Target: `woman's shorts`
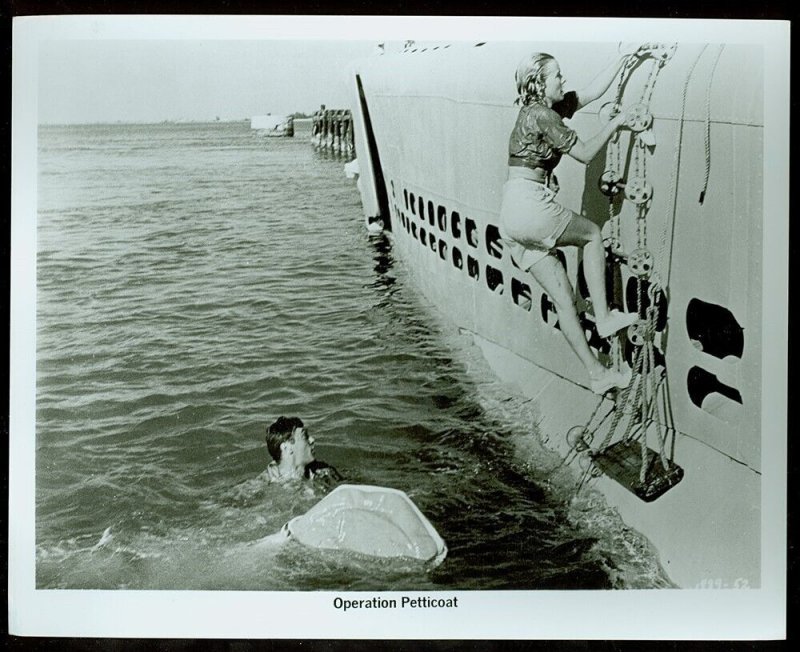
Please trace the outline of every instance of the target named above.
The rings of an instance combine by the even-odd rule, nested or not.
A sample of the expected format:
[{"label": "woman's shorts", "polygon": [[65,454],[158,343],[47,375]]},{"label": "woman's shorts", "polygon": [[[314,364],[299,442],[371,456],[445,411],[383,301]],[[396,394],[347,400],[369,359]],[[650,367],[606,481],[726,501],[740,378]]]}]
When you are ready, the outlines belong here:
[{"label": "woman's shorts", "polygon": [[521,270],[526,271],[534,264],[545,257],[554,247],[558,238],[562,235],[575,213],[559,204],[555,199],[555,192],[542,183],[529,179],[530,172],[523,168],[511,168],[508,181],[504,184],[500,215],[501,237],[505,240],[512,259]]}]

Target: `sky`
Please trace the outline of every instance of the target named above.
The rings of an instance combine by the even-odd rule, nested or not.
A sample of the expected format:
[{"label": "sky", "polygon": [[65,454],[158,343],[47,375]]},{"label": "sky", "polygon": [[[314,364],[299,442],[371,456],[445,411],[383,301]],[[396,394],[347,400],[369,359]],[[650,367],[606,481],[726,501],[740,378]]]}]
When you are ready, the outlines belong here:
[{"label": "sky", "polygon": [[351,88],[348,84],[346,71],[350,62],[371,55],[377,44],[373,41],[269,40],[47,40],[40,43],[38,103],[39,124],[64,124],[110,122],[159,122],[165,120],[224,120],[243,119],[262,114],[311,113],[324,103],[330,108],[347,108],[350,104]]}]

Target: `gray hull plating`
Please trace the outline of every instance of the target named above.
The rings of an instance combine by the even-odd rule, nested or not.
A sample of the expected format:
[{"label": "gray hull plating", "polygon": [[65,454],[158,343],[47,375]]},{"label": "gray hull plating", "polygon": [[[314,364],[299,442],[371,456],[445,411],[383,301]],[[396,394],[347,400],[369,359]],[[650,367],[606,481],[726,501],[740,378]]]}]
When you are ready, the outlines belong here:
[{"label": "gray hull plating", "polygon": [[[647,59],[632,71],[622,93],[623,107],[641,103],[649,82],[655,79],[649,103],[655,145],[644,154],[652,195],[646,221],[638,220],[634,203],[619,202],[620,237],[627,251],[635,249],[644,225],[655,274],[665,290],[667,317],[654,342],[666,369],[665,400],[675,429],[668,452],[686,472],[682,482],[652,503],[645,503],[606,477],[596,483],[627,523],[647,536],[659,550],[663,566],[677,584],[689,588],[711,581],[723,586],[760,585],[760,524],[763,121],[762,52],[758,47],[680,44],[656,75]],[[549,445],[567,454],[566,430],[585,422],[597,404],[583,369],[561,335],[546,296],[531,277],[514,266],[497,235],[502,187],[505,180],[507,139],[516,115],[513,75],[518,60],[535,49],[552,53],[559,61],[570,87],[581,88],[615,52],[617,46],[562,43],[460,45],[378,56],[360,63],[352,72],[356,150],[361,172],[359,186],[367,219],[380,215],[390,225],[395,251],[407,261],[420,290],[458,327],[470,331],[495,371],[513,390],[536,398],[541,411],[538,433]],[[609,219],[609,200],[597,188],[607,162],[602,153],[587,167],[565,157],[558,169],[561,203],[604,225]],[[601,106],[613,96],[604,97],[576,114],[569,124],[583,136],[598,130]],[[580,288],[580,256],[568,250],[565,259],[580,311],[591,312]],[[616,282],[617,300],[636,310],[630,291],[633,274],[622,264]],[[619,143],[626,172],[633,168],[630,134],[623,134]],[[657,432],[647,432],[649,446],[659,449]]]}]

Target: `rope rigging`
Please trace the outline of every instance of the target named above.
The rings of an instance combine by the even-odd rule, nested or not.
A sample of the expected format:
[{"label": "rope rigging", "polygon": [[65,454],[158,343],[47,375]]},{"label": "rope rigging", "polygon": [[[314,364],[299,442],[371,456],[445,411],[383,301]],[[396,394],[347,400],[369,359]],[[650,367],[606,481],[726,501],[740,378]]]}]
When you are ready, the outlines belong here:
[{"label": "rope rigging", "polygon": [[[626,266],[634,279],[635,301],[639,320],[627,329],[627,347],[633,373],[632,381],[619,395],[615,405],[604,418],[594,425],[602,398],[585,426],[576,426],[567,433],[568,443],[576,455],[584,454],[588,460],[580,485],[589,477],[604,473],[615,479],[646,501],[654,500],[681,480],[684,471],[671,462],[667,442],[675,433],[666,388],[666,366],[664,358],[656,344],[666,323],[666,296],[648,240],[647,220],[654,192],[647,174],[648,163],[656,144],[650,105],[659,73],[675,54],[678,45],[646,44],[637,49],[637,57],[629,58],[621,72],[614,101],[602,108],[600,113],[613,116],[622,110],[622,99],[631,76],[640,66],[648,71],[638,101],[626,111],[630,136],[627,140],[628,157],[623,157],[623,139],[620,131],[608,142],[606,167],[599,181],[599,188],[609,199],[608,236],[605,240],[611,264],[619,263]],[[633,206],[635,225],[635,248],[627,252],[622,239],[621,212],[625,200]],[[615,366],[619,368],[625,358],[621,338],[614,338],[611,354]],[[591,445],[596,433],[603,427],[610,414],[611,418],[603,439],[595,446]],[[655,433],[657,451],[648,448],[648,433]],[[683,107],[689,80],[697,62],[689,70],[684,91]],[[664,237],[658,263],[663,260]],[[629,167],[625,178],[626,162]]]}]

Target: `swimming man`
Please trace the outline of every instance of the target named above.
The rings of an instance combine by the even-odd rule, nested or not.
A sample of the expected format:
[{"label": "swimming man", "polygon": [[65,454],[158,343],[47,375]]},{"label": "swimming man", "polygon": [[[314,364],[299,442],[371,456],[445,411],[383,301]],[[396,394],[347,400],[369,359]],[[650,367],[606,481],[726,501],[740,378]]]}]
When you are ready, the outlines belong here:
[{"label": "swimming man", "polygon": [[335,468],[321,461],[316,460],[314,454],[314,437],[309,434],[302,421],[297,417],[281,417],[267,428],[266,444],[273,461],[267,466],[267,476],[270,482],[283,482],[295,479],[320,479],[337,481],[343,479]]}]

